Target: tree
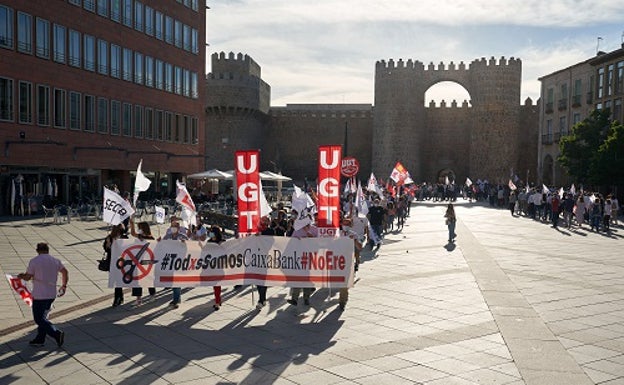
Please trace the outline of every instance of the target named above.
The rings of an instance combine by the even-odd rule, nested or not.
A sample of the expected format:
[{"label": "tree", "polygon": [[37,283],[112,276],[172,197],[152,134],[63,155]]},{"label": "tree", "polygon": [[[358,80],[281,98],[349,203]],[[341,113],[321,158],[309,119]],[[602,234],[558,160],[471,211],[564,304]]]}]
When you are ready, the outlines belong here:
[{"label": "tree", "polygon": [[605,142],[609,134],[611,125],[610,112],[607,108],[602,110],[593,110],[589,117],[573,126],[570,135],[562,137],[559,143],[560,154],[556,159],[569,175],[581,183],[597,183],[595,172],[598,168],[597,163],[601,163],[598,160],[600,147]]},{"label": "tree", "polygon": [[591,167],[591,172],[595,179],[594,183],[605,186],[624,186],[624,126],[615,120],[609,129],[606,140],[600,145]]}]

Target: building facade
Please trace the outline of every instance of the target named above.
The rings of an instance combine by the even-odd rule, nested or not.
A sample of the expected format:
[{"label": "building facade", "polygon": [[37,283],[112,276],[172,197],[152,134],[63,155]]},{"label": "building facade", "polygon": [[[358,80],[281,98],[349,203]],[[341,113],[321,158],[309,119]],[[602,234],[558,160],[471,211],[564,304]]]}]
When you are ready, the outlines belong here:
[{"label": "building facade", "polygon": [[624,95],[624,44],[622,48],[608,53],[600,52],[594,57],[539,78],[541,82],[541,99],[545,102],[540,106],[539,119],[540,130],[538,154],[538,172],[544,184],[557,186],[569,185],[574,182],[557,161],[559,154],[559,141],[561,137],[569,135],[573,126],[588,117],[593,110],[608,108],[611,112],[613,119],[622,122],[624,118],[622,106],[622,102]]},{"label": "building facade", "polygon": [[[375,105],[365,104],[289,104],[284,107],[270,107],[270,87],[262,81],[260,67],[248,55],[212,54],[212,71],[207,77],[206,168],[231,169],[235,149],[261,148],[262,169],[280,172],[299,181],[316,179],[317,149],[321,144],[342,144],[345,155],[357,157],[360,164],[360,179],[366,179],[371,171],[385,180],[397,161],[402,161],[416,181],[444,181],[446,174],[461,184],[467,177],[488,179],[506,184],[510,169],[523,178],[528,174],[534,177],[537,157],[536,147],[538,109],[529,98],[520,106],[521,61],[517,59],[475,60],[470,66],[449,64],[435,67],[431,63],[426,70],[421,62],[377,62],[375,88]],[[472,101],[424,105],[425,91],[436,83],[449,80],[457,82],[469,91]]]},{"label": "building facade", "polygon": [[[46,197],[63,204],[101,195],[102,185],[117,184],[121,190],[131,190],[133,173],[142,158],[144,170],[154,181],[152,189],[158,194],[168,194],[176,179],[187,173],[203,168],[204,88],[199,86],[205,72],[205,7],[196,0],[29,0],[0,0],[0,138],[4,149],[0,161],[0,190],[5,198],[18,180],[18,195],[38,203]],[[1,206],[4,214],[11,203],[5,199]]]}]

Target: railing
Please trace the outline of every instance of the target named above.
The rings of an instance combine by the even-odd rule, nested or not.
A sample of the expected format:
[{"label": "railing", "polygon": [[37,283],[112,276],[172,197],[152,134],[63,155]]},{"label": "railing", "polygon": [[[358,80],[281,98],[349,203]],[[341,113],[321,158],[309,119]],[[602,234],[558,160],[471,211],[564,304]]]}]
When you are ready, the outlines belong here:
[{"label": "railing", "polygon": [[558,110],[561,111],[567,109],[568,101],[568,99],[566,98],[561,98],[563,99],[559,99],[558,104]]},{"label": "railing", "polygon": [[545,108],[545,112],[548,113],[552,113],[554,111],[553,108],[553,102],[548,102],[550,103],[546,103]]},{"label": "railing", "polygon": [[581,104],[581,95],[575,95],[573,96],[572,107],[579,107]]},{"label": "railing", "polygon": [[588,92],[586,95],[586,103],[589,104],[593,104],[593,92]]},{"label": "railing", "polygon": [[553,139],[552,134],[542,134],[542,144],[551,144],[553,143]]}]

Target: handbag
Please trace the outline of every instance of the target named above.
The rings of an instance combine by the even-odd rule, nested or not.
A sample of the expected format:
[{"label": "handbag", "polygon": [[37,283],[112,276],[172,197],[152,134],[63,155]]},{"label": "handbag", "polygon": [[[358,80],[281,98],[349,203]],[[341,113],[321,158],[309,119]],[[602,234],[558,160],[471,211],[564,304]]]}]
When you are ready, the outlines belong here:
[{"label": "handbag", "polygon": [[98,270],[106,272],[110,271],[110,266],[111,260],[105,253],[105,255],[102,259],[98,260]]}]

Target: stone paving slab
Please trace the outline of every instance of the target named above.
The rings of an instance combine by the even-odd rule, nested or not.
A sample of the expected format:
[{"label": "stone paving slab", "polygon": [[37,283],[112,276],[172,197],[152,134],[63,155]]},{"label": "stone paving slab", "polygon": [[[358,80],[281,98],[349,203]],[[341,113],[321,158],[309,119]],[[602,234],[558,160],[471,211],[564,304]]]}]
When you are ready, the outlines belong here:
[{"label": "stone paving slab", "polygon": [[42,224],[40,219],[0,222],[0,271],[20,273],[34,254],[34,245],[43,239],[51,244],[52,253],[64,259],[71,274],[68,295],[54,304],[54,322],[67,333],[65,347],[58,350],[50,340],[43,349],[26,346],[33,332],[30,309],[6,288],[0,299],[0,384],[247,384],[473,384],[544,385],[620,384],[624,383],[624,264],[621,255],[623,229],[618,227],[608,236],[575,229],[552,229],[548,225],[476,203],[458,201],[456,210],[459,218],[456,244],[448,244],[443,218],[445,204],[415,203],[403,231],[388,234],[378,254],[366,250],[346,311],[338,311],[337,293],[319,289],[313,296],[311,307],[287,305],[288,288],[269,288],[269,304],[259,312],[254,309],[255,292],[249,287],[238,290],[224,288],[224,304],[218,312],[212,310],[213,297],[211,288],[196,288],[185,291],[180,309],[167,309],[171,291],[158,291],[154,300],[134,308],[127,293],[125,305],[111,309],[112,290],[107,288],[107,277],[95,268],[107,226],[99,221],[75,221],[58,225]]}]

